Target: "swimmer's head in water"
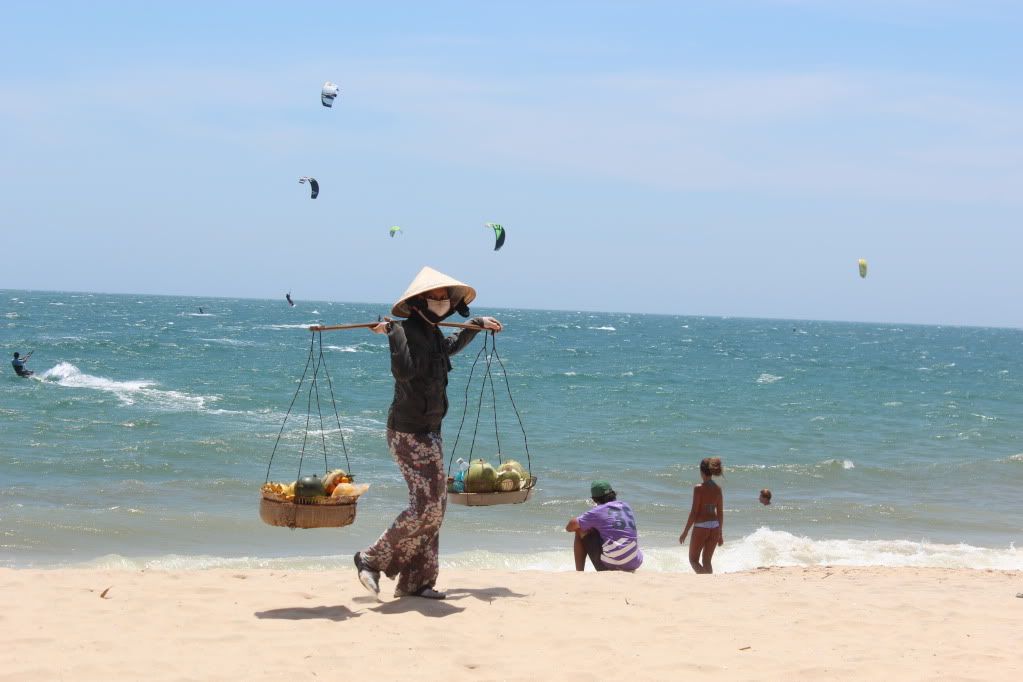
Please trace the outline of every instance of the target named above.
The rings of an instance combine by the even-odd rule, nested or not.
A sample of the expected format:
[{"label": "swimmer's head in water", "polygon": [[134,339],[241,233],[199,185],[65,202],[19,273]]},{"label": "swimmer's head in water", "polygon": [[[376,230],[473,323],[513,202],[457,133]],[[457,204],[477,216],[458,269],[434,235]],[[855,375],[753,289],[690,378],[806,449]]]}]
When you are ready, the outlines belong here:
[{"label": "swimmer's head in water", "polygon": [[771,505],[772,494],[770,490],[765,488],[760,491],[759,502],[764,505]]}]

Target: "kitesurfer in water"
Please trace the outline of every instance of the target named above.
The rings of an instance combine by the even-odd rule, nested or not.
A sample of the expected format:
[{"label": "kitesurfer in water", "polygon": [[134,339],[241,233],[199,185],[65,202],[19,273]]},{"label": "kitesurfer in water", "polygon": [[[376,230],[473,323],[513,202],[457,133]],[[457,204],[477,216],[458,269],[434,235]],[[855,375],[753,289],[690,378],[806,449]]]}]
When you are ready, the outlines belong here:
[{"label": "kitesurfer in water", "polygon": [[289,305],[293,307],[295,305],[293,301],[292,300],[290,292],[286,294],[286,299],[289,304]]},{"label": "kitesurfer in water", "polygon": [[[439,536],[447,501],[445,464],[442,449],[441,424],[449,406],[446,391],[451,364],[449,358],[466,347],[480,330],[466,327],[445,338],[437,325],[455,312],[468,318],[468,305],[477,297],[474,288],[426,266],[422,269],[392,308],[392,315],[408,319],[394,321],[387,319],[371,328],[374,333],[387,334],[394,382],[394,396],[388,413],[386,437],[389,449],[408,485],[409,495],[407,507],[373,545],[354,554],[359,580],[373,595],[379,595],[380,573],[398,579],[395,597],[415,596],[441,600],[447,595],[434,589],[439,571]],[[491,317],[473,317],[468,322],[476,327],[501,332],[502,323]]]},{"label": "kitesurfer in water", "polygon": [[22,358],[18,352],[14,352],[13,355],[12,366],[17,375],[23,377],[30,377],[34,372],[25,368],[25,364],[29,359],[34,351],[32,351]]}]

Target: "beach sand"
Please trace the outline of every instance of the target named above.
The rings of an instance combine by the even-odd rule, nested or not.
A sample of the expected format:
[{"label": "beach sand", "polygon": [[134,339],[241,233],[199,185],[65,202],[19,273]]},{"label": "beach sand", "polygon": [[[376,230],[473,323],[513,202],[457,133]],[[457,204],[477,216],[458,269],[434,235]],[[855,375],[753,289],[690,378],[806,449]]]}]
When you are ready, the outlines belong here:
[{"label": "beach sand", "polygon": [[357,582],[354,570],[339,572],[260,570],[157,571],[0,569],[0,680],[345,680],[483,680],[706,679],[1008,680],[1023,678],[1023,574],[1014,572],[903,568],[777,568],[710,576],[645,572],[635,574],[442,570],[439,586],[449,591],[449,600],[390,599],[394,583],[384,579],[384,602],[372,600]]}]

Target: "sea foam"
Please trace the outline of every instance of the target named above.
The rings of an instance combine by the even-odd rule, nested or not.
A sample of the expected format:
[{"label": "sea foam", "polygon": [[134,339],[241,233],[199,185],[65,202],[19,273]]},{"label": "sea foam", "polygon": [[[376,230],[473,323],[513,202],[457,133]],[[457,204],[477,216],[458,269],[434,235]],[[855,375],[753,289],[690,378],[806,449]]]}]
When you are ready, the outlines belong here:
[{"label": "sea foam", "polygon": [[185,409],[198,410],[204,408],[207,402],[217,400],[216,396],[196,396],[178,391],[155,389],[156,382],[145,379],[122,381],[87,374],[71,363],[62,362],[37,376],[42,381],[51,382],[64,387],[97,390],[111,393],[124,405],[133,405],[140,399],[160,408],[170,410],[180,410]]},{"label": "sea foam", "polygon": [[[713,561],[715,572],[730,573],[754,570],[760,567],[831,566],[925,567],[966,569],[1023,570],[1023,552],[1013,547],[994,549],[961,544],[955,545],[906,540],[817,540],[763,527],[748,536],[732,541],[726,534],[726,543],[716,551]],[[90,568],[117,569],[195,570],[224,568],[241,569],[349,570],[350,555],[275,557],[221,557],[208,555],[190,556],[173,554],[155,557],[131,557],[108,555],[79,564]],[[575,570],[570,545],[563,550],[551,550],[522,553],[509,553],[480,550],[442,553],[441,564],[443,569],[466,570],[550,571],[561,572]],[[688,547],[643,547],[644,561],[641,572],[689,573]]]}]

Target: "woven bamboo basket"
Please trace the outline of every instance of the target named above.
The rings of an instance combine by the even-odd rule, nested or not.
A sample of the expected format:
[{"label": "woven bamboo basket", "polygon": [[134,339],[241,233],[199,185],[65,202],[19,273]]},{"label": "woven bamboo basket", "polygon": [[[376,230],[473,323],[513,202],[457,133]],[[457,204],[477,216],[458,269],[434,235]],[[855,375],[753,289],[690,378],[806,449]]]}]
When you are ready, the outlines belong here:
[{"label": "woven bamboo basket", "polygon": [[262,492],[259,510],[261,520],[269,525],[282,527],[307,529],[312,528],[344,527],[353,523],[356,516],[357,498],[326,498],[322,501],[310,503],[298,503],[286,500],[272,493]]},{"label": "woven bamboo basket", "polygon": [[490,506],[506,504],[519,504],[525,502],[531,498],[537,482],[536,476],[531,476],[525,487],[517,491],[484,493],[464,493],[448,492],[447,496],[450,503],[466,506]]}]

